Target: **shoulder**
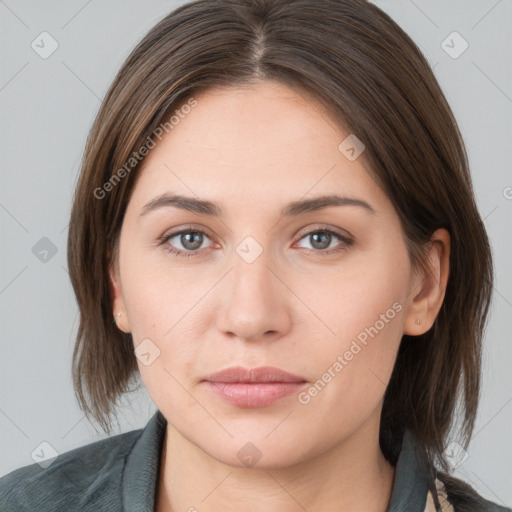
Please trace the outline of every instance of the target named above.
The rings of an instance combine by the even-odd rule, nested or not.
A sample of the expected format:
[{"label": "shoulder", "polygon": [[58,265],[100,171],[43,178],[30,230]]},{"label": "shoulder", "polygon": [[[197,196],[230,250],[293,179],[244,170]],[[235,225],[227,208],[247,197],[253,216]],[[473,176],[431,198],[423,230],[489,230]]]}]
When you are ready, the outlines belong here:
[{"label": "shoulder", "polygon": [[[512,512],[512,508],[496,504],[484,498],[474,489],[467,483],[459,479],[441,472],[436,483],[440,481],[442,483],[437,485],[438,489],[438,497],[440,502],[447,500],[448,504],[442,510],[457,512]],[[450,510],[450,504],[452,507]]]},{"label": "shoulder", "polygon": [[143,429],[139,429],[94,442],[61,454],[45,469],[36,463],[17,469],[0,478],[0,511],[5,512],[72,510],[90,511],[95,510],[108,510],[113,512],[121,509],[121,481],[126,458],[135,443],[141,435]]}]

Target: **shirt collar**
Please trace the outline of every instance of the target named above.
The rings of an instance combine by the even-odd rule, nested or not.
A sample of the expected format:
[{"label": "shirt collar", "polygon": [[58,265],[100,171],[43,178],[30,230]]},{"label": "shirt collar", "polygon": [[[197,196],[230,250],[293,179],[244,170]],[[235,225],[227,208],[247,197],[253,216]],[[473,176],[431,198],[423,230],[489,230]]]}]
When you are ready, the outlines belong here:
[{"label": "shirt collar", "polygon": [[[122,480],[122,489],[123,509],[127,512],[154,512],[154,506],[159,476],[160,460],[167,422],[162,413],[158,409],[148,423],[127,457]],[[403,439],[402,446],[395,469],[395,476],[390,503],[386,512],[424,512],[428,492],[427,475],[421,468],[415,452],[411,432],[406,432]]]},{"label": "shirt collar", "polygon": [[167,421],[158,409],[144,428],[140,437],[134,445],[126,460],[122,481],[122,490],[123,510],[127,512],[154,512],[154,505],[159,475],[160,461]]},{"label": "shirt collar", "polygon": [[410,431],[406,431],[403,438],[402,446],[395,469],[395,475],[390,502],[388,507],[387,512],[424,512],[427,498],[428,488],[428,476],[425,470],[421,466],[415,451],[412,435]]}]

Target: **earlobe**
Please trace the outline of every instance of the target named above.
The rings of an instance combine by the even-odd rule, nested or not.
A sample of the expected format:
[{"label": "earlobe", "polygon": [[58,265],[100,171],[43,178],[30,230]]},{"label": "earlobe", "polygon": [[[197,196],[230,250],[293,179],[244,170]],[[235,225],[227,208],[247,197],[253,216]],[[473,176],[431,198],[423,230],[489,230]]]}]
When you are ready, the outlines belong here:
[{"label": "earlobe", "polygon": [[431,328],[441,308],[444,299],[449,273],[450,243],[450,236],[447,230],[439,229],[431,236],[431,246],[428,258],[429,271],[416,274],[410,294],[411,299],[408,303],[404,325],[404,334],[415,336],[423,334]]},{"label": "earlobe", "polygon": [[114,264],[110,264],[109,269],[109,278],[113,301],[112,307],[113,315],[113,321],[120,330],[126,333],[131,333],[128,319],[127,317],[125,305],[122,293],[121,283],[116,270]]}]

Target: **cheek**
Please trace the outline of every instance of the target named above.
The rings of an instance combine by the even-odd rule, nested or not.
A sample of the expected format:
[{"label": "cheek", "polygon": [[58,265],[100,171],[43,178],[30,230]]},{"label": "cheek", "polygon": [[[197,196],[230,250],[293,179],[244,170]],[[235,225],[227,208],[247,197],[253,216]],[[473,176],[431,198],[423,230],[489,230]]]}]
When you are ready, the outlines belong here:
[{"label": "cheek", "polygon": [[[347,437],[359,429],[368,419],[380,417],[379,410],[393,369],[401,337],[403,309],[400,302],[392,302],[383,296],[378,300],[373,294],[373,300],[347,302],[345,308],[340,308],[337,320],[332,322],[337,336],[330,334],[324,336],[321,342],[317,344],[314,350],[306,349],[301,355],[301,359],[310,361],[311,385],[298,397],[304,417],[310,418],[314,417],[322,419],[322,434],[326,440]],[[304,422],[304,436],[317,437],[316,426],[313,422]]]},{"label": "cheek", "polygon": [[[197,331],[204,323],[204,312],[201,306],[201,302],[211,285],[197,279],[197,273],[174,268],[171,273],[168,268],[148,264],[141,258],[134,257],[125,259],[124,266],[123,287],[125,304],[130,322],[130,326],[139,372],[152,398],[156,401],[173,403],[179,395],[179,403],[187,402],[187,395],[180,396],[180,384],[193,372],[200,336]],[[188,405],[193,406],[192,400]]]},{"label": "cheek", "polygon": [[408,288],[408,280],[409,270],[406,262],[395,254],[394,257],[376,259],[369,257],[345,266],[340,265],[340,269],[320,272],[313,279],[306,275],[301,276],[299,281],[295,276],[295,289],[307,307],[305,314],[311,313],[310,325],[314,326],[326,341],[327,346],[331,345],[337,351],[361,334],[360,339],[364,344],[365,333],[368,328],[376,335],[374,327],[376,326],[380,338],[396,337],[402,326],[402,314],[405,304],[405,295]]},{"label": "cheek", "polygon": [[[359,377],[366,380],[372,375],[372,371],[386,383],[392,368],[403,330],[403,316],[404,312],[403,293],[392,281],[362,285],[360,280],[353,282],[335,283],[330,285],[335,290],[323,290],[323,294],[309,294],[309,307],[319,316],[314,321],[317,326],[314,333],[309,330],[308,343],[306,339],[301,340],[301,359],[308,361],[315,361],[315,370],[319,374],[330,370],[337,361],[344,367],[336,366],[339,374],[343,373],[346,384],[355,383]],[[307,322],[313,324],[313,319]]]},{"label": "cheek", "polygon": [[[318,326],[313,343],[301,343],[301,359],[314,363],[313,381],[318,384],[311,391],[311,402],[325,408],[346,421],[346,410],[352,411],[354,420],[371,412],[382,399],[393,368],[402,335],[409,270],[407,256],[395,252],[393,257],[382,257],[377,261],[352,268],[315,287],[305,278],[301,286],[307,291],[308,305],[318,316],[313,323]],[[306,395],[304,403],[310,399]]]},{"label": "cheek", "polygon": [[173,335],[173,331],[180,327],[182,322],[187,322],[188,314],[208,290],[208,286],[189,270],[165,264],[165,250],[161,248],[151,248],[152,253],[158,252],[157,265],[153,254],[151,258],[142,252],[138,254],[134,249],[133,256],[125,260],[123,281],[124,297],[135,345],[145,338],[153,338],[164,341]]}]

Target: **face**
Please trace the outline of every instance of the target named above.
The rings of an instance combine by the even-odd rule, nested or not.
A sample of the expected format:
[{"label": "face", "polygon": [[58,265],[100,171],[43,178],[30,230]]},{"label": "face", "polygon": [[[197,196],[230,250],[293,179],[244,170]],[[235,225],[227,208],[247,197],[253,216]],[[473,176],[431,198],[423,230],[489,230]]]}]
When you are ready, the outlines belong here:
[{"label": "face", "polygon": [[[260,459],[259,466],[290,465],[327,451],[370,424],[378,426],[382,401],[402,335],[411,321],[411,304],[416,286],[398,216],[389,199],[365,171],[364,152],[357,158],[337,147],[348,136],[321,107],[297,92],[277,83],[265,82],[248,88],[212,89],[195,98],[197,103],[147,155],[126,211],[121,233],[118,272],[110,274],[115,293],[114,312],[124,312],[117,326],[132,333],[140,374],[153,401],[179,435],[216,459],[235,466],[243,466],[241,447]],[[233,367],[275,367],[300,378],[295,384],[213,384],[207,380],[214,372]],[[211,202],[219,215],[208,214],[205,207],[186,209],[171,201],[153,202],[164,194]],[[320,208],[309,200],[334,195],[346,198]],[[307,201],[302,207],[286,208],[296,201]]]}]

